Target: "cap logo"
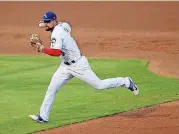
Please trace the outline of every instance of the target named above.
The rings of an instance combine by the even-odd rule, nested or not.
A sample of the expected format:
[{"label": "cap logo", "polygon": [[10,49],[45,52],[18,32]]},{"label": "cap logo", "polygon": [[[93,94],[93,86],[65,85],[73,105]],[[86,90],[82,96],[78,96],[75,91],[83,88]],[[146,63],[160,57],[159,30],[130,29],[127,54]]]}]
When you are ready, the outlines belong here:
[{"label": "cap logo", "polygon": [[47,18],[47,16],[48,15],[44,14],[44,17]]}]

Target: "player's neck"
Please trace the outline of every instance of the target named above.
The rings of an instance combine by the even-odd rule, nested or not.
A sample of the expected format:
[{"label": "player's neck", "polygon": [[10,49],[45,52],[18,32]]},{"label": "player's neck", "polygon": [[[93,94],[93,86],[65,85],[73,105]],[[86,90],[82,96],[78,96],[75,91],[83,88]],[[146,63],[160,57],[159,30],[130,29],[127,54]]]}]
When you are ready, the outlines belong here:
[{"label": "player's neck", "polygon": [[54,26],[50,31],[52,33],[54,29],[58,24],[58,21],[55,21]]}]

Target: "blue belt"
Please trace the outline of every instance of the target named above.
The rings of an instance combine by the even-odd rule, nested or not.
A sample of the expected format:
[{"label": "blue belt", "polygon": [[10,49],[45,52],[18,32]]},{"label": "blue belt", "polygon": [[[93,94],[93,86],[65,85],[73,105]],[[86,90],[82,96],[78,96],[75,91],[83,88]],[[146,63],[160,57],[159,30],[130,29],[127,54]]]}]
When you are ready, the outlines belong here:
[{"label": "blue belt", "polygon": [[[64,62],[64,64],[69,65],[76,63],[75,59],[74,61],[73,59],[70,63],[68,62]],[[81,56],[80,59],[82,56],[82,54],[79,55]],[[78,57],[78,59],[79,59],[79,58]]]}]

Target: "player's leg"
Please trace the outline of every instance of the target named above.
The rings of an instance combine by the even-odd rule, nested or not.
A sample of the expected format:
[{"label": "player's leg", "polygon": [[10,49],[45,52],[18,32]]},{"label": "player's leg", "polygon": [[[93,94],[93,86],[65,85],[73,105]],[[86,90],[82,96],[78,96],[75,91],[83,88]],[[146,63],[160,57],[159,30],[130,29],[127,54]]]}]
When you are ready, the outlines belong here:
[{"label": "player's leg", "polygon": [[70,69],[70,73],[74,76],[78,78],[83,81],[84,81],[89,84],[95,88],[99,90],[111,88],[113,88],[117,87],[122,86],[129,89],[136,95],[138,95],[138,89],[136,85],[135,85],[130,77],[122,77],[110,78],[102,80],[99,78],[98,77],[92,70],[87,60],[88,59],[83,59],[84,60],[80,61],[82,63],[77,63],[82,65],[80,66],[83,66],[83,64],[85,69],[84,69],[80,67],[80,69],[79,67],[78,69],[79,65],[77,66],[77,69],[76,69],[72,67]]},{"label": "player's leg", "polygon": [[51,81],[46,92],[43,102],[40,109],[40,116],[43,120],[48,121],[48,119],[51,108],[52,105],[56,94],[61,87],[67,82],[71,79],[73,78],[73,76],[67,73],[66,68],[64,66],[60,66],[58,69],[53,75],[51,79]]},{"label": "player's leg", "polygon": [[99,90],[110,88],[118,87],[120,86],[129,87],[129,85],[130,83],[128,78],[120,77],[114,78],[110,78],[102,80],[90,69],[87,69],[87,70],[79,72],[77,71],[73,71],[72,74],[73,75],[81,80],[86,82],[95,88]]},{"label": "player's leg", "polygon": [[90,69],[85,71],[83,76],[81,77],[82,78],[78,77],[82,80],[93,86],[95,88],[99,90],[101,90],[111,88],[115,88],[120,86],[124,87],[128,89],[134,93],[134,95],[138,95],[139,93],[138,87],[136,86],[130,77],[122,77],[110,78],[102,80],[98,78],[94,72]]}]

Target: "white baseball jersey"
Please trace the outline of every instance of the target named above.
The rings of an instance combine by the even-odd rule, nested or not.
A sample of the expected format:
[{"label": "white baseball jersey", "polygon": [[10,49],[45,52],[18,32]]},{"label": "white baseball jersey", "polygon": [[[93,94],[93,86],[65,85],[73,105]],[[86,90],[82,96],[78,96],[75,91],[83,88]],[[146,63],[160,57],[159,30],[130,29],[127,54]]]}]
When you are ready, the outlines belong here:
[{"label": "white baseball jersey", "polygon": [[73,38],[70,33],[71,32],[71,28],[69,24],[64,22],[65,23],[60,23],[56,26],[55,27],[51,35],[51,48],[58,49],[60,49],[63,53],[60,57],[62,61],[67,62],[71,62],[73,60],[77,61],[76,60],[81,57],[81,54],[79,49],[77,45],[75,40]]}]

